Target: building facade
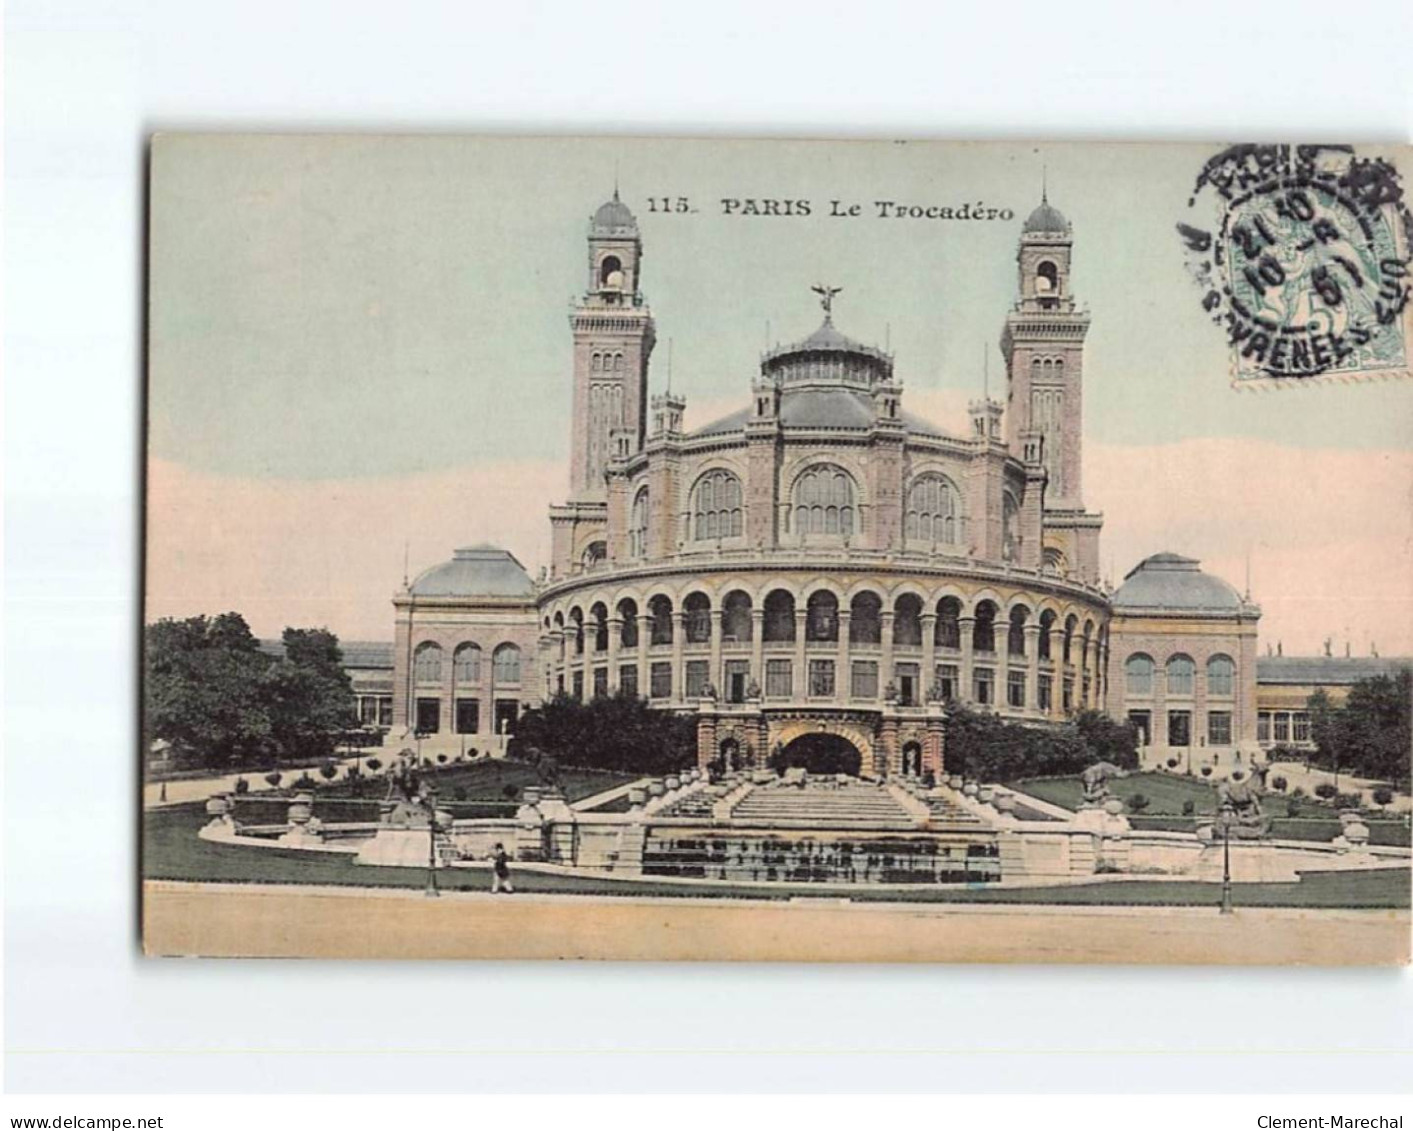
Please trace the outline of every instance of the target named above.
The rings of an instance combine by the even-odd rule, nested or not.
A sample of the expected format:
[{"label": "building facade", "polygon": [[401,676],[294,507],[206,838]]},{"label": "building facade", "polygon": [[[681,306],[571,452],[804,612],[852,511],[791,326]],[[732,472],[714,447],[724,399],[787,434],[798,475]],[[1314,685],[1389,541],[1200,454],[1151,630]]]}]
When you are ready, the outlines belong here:
[{"label": "building facade", "polygon": [[[1090,319],[1071,290],[1073,231],[1065,217],[1045,199],[1023,223],[1016,251],[1017,297],[1000,326],[1007,399],[974,401],[966,435],[953,435],[908,409],[893,355],[849,337],[834,324],[835,287],[817,287],[824,318],[812,334],[763,354],[739,410],[702,427],[686,430],[681,394],[647,395],[656,326],[643,289],[643,244],[636,218],[615,194],[589,221],[585,289],[570,315],[573,365],[569,497],[550,509],[551,561],[536,583],[510,554],[490,546],[464,550],[413,580],[395,598],[393,730],[441,746],[502,737],[522,709],[558,692],[585,699],[624,691],[697,719],[699,762],[748,767],[799,744],[833,743],[852,753],[860,770],[877,774],[941,770],[947,703],[964,702],[1036,725],[1053,724],[1086,707],[1136,719],[1155,748],[1220,738],[1223,750],[1254,742],[1255,605],[1199,607],[1158,586],[1139,607],[1101,586],[1098,562],[1102,519],[1084,504],[1082,404],[1085,341]],[[1203,668],[1186,693],[1181,663],[1145,697],[1126,682],[1129,658],[1139,651],[1163,666],[1181,655]],[[1162,570],[1165,556],[1157,554],[1138,569]],[[518,667],[492,662],[514,649]]]}]

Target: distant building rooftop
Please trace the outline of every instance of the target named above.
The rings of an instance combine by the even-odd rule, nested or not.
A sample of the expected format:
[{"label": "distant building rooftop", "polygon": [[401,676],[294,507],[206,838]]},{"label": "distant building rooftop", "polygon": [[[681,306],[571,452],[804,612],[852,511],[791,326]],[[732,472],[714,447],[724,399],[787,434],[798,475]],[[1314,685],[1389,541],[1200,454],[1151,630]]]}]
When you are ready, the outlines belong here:
[{"label": "distant building rooftop", "polygon": [[1257,684],[1306,686],[1325,685],[1335,686],[1347,685],[1372,677],[1396,674],[1400,669],[1413,668],[1413,657],[1269,656],[1259,656],[1257,660]]},{"label": "distant building rooftop", "polygon": [[535,585],[520,562],[510,552],[485,543],[456,550],[452,559],[426,570],[411,583],[410,590],[414,596],[447,597],[513,597],[534,598]]}]

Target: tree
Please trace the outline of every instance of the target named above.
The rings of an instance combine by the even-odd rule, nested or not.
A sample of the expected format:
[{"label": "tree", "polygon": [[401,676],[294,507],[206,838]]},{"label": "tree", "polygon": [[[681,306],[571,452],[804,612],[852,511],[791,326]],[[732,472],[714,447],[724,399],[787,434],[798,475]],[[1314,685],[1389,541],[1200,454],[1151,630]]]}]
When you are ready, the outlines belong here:
[{"label": "tree", "polygon": [[1391,804],[1394,799],[1394,794],[1392,790],[1386,786],[1380,786],[1375,789],[1372,794],[1373,801],[1382,809],[1386,809]]},{"label": "tree", "polygon": [[270,729],[279,757],[325,760],[334,754],[339,736],[357,723],[351,679],[343,666],[343,658],[336,636],[326,629],[286,629],[283,634],[284,655],[268,669],[263,687],[270,714]]},{"label": "tree", "polygon": [[1074,718],[1074,725],[1092,762],[1107,761],[1126,769],[1135,769],[1139,766],[1137,729],[1130,722],[1118,722],[1103,712],[1095,710],[1083,710]]},{"label": "tree", "polygon": [[263,681],[271,663],[242,617],[233,611],[211,618],[197,616],[182,620],[162,619],[145,629],[144,750],[159,738],[170,742],[178,752],[212,769],[257,762],[273,753],[274,741],[263,695]]},{"label": "tree", "polygon": [[1337,793],[1336,787],[1331,782],[1323,782],[1314,787],[1313,791],[1316,797],[1327,801],[1335,797]]},{"label": "tree", "polygon": [[637,774],[668,774],[693,762],[696,753],[695,724],[692,719],[652,708],[642,699],[622,693],[583,703],[563,693],[522,715],[509,751],[514,756],[534,763],[547,756],[559,765],[601,768]]}]

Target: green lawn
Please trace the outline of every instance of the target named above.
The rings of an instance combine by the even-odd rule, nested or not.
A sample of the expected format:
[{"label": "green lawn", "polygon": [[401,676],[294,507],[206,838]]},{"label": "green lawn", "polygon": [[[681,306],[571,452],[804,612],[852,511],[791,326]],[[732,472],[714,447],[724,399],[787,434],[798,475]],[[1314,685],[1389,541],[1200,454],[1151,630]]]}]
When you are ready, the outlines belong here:
[{"label": "green lawn", "polygon": [[[1143,813],[1150,816],[1182,816],[1184,802],[1193,801],[1195,814],[1210,815],[1216,810],[1216,789],[1207,779],[1155,772],[1135,772],[1126,778],[1110,781],[1111,792],[1126,801],[1139,792],[1150,800]],[[1073,810],[1079,807],[1082,797],[1082,787],[1077,776],[1025,779],[1011,783],[1007,787]],[[1279,793],[1267,793],[1263,799],[1263,807],[1270,816],[1282,818],[1293,817],[1328,820],[1336,817],[1335,810],[1310,798],[1293,799]]]},{"label": "green lawn", "polygon": [[[902,890],[785,885],[764,890],[722,884],[709,888],[665,882],[641,882],[536,873],[517,868],[515,878],[518,890],[603,896],[640,895],[784,900],[800,895],[847,898],[860,901],[967,902],[1085,905],[1216,906],[1220,895],[1215,885],[1185,881],[1128,881],[1022,889],[920,887]],[[346,855],[214,844],[198,839],[195,832],[207,821],[201,805],[148,810],[144,813],[143,873],[148,879],[421,888],[426,882],[426,870],[359,866]],[[1411,875],[1406,867],[1365,872],[1315,875],[1294,884],[1236,884],[1237,905],[1326,908],[1409,908]],[[489,874],[482,870],[453,869],[439,872],[439,881],[445,889],[488,890]]]},{"label": "green lawn", "polygon": [[[539,777],[534,767],[526,763],[500,759],[482,759],[472,762],[440,765],[421,771],[435,783],[443,802],[452,802],[457,788],[464,789],[467,802],[504,802],[518,797],[526,785],[539,785]],[[573,802],[633,781],[641,776],[605,770],[567,767],[560,770],[560,782],[568,800]],[[319,783],[317,796],[321,798],[345,798],[355,795],[355,786],[343,780],[327,785]],[[384,787],[379,779],[377,784],[363,786],[365,796],[381,796]],[[513,798],[507,798],[506,787],[514,789]]]}]

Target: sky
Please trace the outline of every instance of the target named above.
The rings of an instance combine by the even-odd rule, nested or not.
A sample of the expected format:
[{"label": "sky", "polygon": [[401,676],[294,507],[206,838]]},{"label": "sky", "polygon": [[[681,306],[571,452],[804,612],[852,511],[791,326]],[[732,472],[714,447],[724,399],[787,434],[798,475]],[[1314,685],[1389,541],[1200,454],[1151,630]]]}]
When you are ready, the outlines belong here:
[{"label": "sky", "polygon": [[[534,572],[548,555],[547,505],[567,494],[571,375],[568,307],[587,282],[587,217],[615,188],[638,216],[644,243],[642,286],[658,323],[651,389],[671,387],[687,397],[689,426],[744,405],[763,348],[809,334],[821,317],[811,283],[840,285],[834,320],[848,335],[892,350],[908,408],[963,434],[967,400],[1003,388],[997,339],[1016,292],[1015,251],[1021,222],[1045,192],[1074,224],[1073,292],[1093,316],[1085,355],[1085,503],[1106,515],[1100,560],[1115,584],[1142,556],[1165,549],[1191,554],[1263,605],[1262,642],[1291,653],[1317,651],[1327,636],[1359,653],[1413,654],[1413,381],[1324,383],[1260,392],[1231,389],[1225,342],[1202,310],[1175,231],[1211,147],[608,139],[166,135],[154,144],[150,233],[148,618],[239,609],[262,636],[292,624],[325,624],[347,639],[391,639],[391,595],[404,577],[448,557],[453,547],[489,540],[508,546]],[[880,219],[878,201],[1010,210],[1010,220]],[[745,216],[745,200],[810,201],[810,216]],[[690,211],[660,211],[683,196]]]}]

